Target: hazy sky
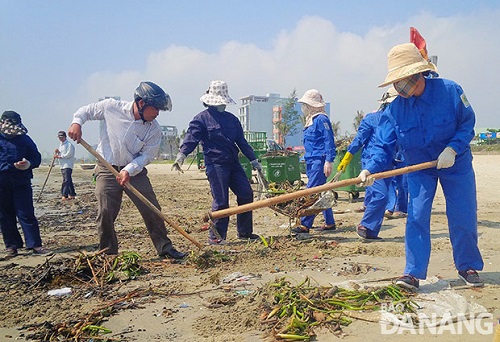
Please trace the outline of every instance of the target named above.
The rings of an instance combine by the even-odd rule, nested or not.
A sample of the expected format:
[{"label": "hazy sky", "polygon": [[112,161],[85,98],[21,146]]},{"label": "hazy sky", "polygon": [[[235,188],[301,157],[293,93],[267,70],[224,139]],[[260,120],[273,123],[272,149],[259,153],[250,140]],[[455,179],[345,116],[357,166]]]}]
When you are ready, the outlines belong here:
[{"label": "hazy sky", "polygon": [[[203,108],[199,99],[211,80],[222,79],[228,83],[230,95],[237,101],[243,96],[277,93],[286,98],[295,88],[299,95],[311,87],[320,90],[331,105],[331,120],[341,122],[341,132],[353,132],[352,124],[357,111],[370,112],[378,107],[377,101],[384,91],[376,86],[384,80],[387,70],[387,53],[393,45],[409,42],[409,26],[415,26],[426,39],[430,55],[437,55],[440,75],[458,82],[464,89],[476,113],[477,127],[500,127],[500,118],[495,97],[500,75],[500,4],[498,0],[387,1],[279,0],[217,1],[179,0],[135,1],[0,0],[0,111],[15,110],[23,116],[23,122],[42,153],[51,153],[58,145],[57,130],[67,130],[73,113],[81,106],[107,96],[119,96],[125,100],[132,100],[134,90],[141,80],[150,80],[162,86],[172,97],[173,112],[161,112],[158,121],[163,125],[175,125],[181,131],[186,128],[191,118]],[[90,143],[97,143],[98,124],[84,124],[83,137]],[[237,115],[237,105],[230,105],[227,109]],[[78,155],[84,155],[83,147],[77,147]]]}]

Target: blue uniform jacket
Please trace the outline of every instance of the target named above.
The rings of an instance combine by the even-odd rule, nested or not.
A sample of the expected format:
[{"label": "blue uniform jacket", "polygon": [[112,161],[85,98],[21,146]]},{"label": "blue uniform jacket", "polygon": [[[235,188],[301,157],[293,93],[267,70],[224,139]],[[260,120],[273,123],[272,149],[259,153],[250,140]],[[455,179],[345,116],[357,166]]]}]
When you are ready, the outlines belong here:
[{"label": "blue uniform jacket", "polygon": [[245,139],[242,127],[240,121],[231,113],[226,111],[222,112],[218,112],[215,108],[210,107],[195,116],[190,123],[182,144],[180,148],[180,152],[187,155],[193,151],[200,142],[203,147],[204,159],[205,165],[214,164],[226,164],[239,163],[238,154],[239,150],[251,161],[256,159],[254,151]]},{"label": "blue uniform jacket", "polygon": [[375,112],[369,113],[362,119],[358,128],[357,133],[355,137],[348,147],[347,151],[354,155],[363,147],[361,158],[362,163],[364,169],[364,166],[370,157],[372,148],[375,143],[376,137],[375,132],[381,118],[383,111],[377,111]]},{"label": "blue uniform jacket", "polygon": [[471,160],[470,142],[474,136],[475,114],[461,87],[453,81],[439,78],[427,78],[424,93],[418,97],[405,98],[398,96],[384,112],[380,119],[376,135],[376,140],[371,157],[365,168],[373,173],[386,170],[395,153],[397,141],[400,146],[405,162],[410,165],[436,160],[445,147],[449,146],[457,152],[456,164]]},{"label": "blue uniform jacket", "polygon": [[[0,134],[0,177],[9,176],[14,183],[17,180],[21,181],[26,180],[31,180],[33,177],[32,169],[38,167],[41,162],[41,155],[38,150],[36,145],[28,135],[19,135],[9,139]],[[22,160],[24,158],[30,162],[30,167],[26,170],[20,170],[14,167],[14,163]]]},{"label": "blue uniform jacket", "polygon": [[325,157],[325,161],[332,163],[336,155],[336,150],[331,123],[327,115],[321,114],[313,118],[313,123],[304,129],[304,136],[303,141],[305,152],[304,158],[306,161],[312,159]]}]

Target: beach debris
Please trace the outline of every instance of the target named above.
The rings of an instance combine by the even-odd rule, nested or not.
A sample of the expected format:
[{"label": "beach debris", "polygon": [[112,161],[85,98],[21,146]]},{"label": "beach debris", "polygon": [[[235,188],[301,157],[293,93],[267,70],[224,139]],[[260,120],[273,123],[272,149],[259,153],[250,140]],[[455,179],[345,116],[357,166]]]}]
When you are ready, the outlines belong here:
[{"label": "beach debris", "polygon": [[396,285],[390,285],[376,288],[360,289],[347,289],[336,286],[319,286],[311,284],[311,279],[307,277],[299,284],[294,286],[288,278],[281,278],[269,283],[262,289],[263,301],[261,305],[261,323],[271,325],[271,333],[274,338],[288,340],[299,340],[308,341],[315,337],[314,329],[321,327],[329,329],[333,334],[338,335],[342,334],[342,327],[351,324],[353,315],[349,312],[367,312],[380,310],[381,306],[397,303],[397,307],[404,313],[415,313],[418,306],[412,299],[413,293],[408,292]]},{"label": "beach debris", "polygon": [[231,261],[234,258],[223,252],[221,252],[214,250],[207,250],[200,254],[193,251],[190,254],[187,259],[187,264],[194,265],[198,269],[205,270],[209,268],[216,267],[222,263]]}]

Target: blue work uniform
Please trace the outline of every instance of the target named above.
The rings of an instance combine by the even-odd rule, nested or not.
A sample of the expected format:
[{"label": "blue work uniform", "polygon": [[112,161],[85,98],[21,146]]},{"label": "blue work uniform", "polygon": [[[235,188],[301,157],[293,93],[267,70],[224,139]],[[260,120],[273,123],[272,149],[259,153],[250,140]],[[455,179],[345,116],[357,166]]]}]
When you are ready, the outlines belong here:
[{"label": "blue work uniform", "polygon": [[[23,247],[23,240],[18,230],[16,216],[19,221],[25,238],[26,248],[42,247],[42,242],[40,236],[39,225],[34,213],[33,198],[31,180],[33,177],[32,169],[38,167],[41,162],[41,156],[36,145],[28,135],[19,135],[9,139],[0,134],[0,226],[4,242],[6,248],[11,248],[18,249]],[[19,170],[13,165],[24,158],[30,162],[30,167],[25,170]]]},{"label": "blue work uniform", "polygon": [[409,203],[405,237],[406,263],[404,274],[422,279],[426,278],[431,249],[430,218],[438,180],[442,187],[446,202],[446,212],[455,265],[458,271],[464,271],[469,269],[482,270],[484,264],[478,247],[476,186],[470,147],[470,142],[474,136],[475,114],[461,87],[453,81],[439,78],[425,79],[425,89],[421,96],[408,98],[398,97],[381,117],[377,131],[377,138],[372,155],[365,168],[372,173],[383,171],[395,151],[396,143],[400,145],[404,160],[410,165],[436,160],[442,151],[449,145],[456,153],[455,163],[452,167],[439,169],[435,168],[422,170],[408,174]]},{"label": "blue work uniform", "polygon": [[[333,162],[336,154],[333,131],[330,120],[326,114],[319,114],[313,118],[312,124],[304,129],[303,145],[305,150],[304,158],[306,163],[306,174],[308,178],[307,188],[309,188],[325,184],[327,179],[324,173],[324,166],[325,162]],[[323,211],[323,215],[327,226],[335,225],[332,208]],[[309,215],[301,218],[301,225],[311,229],[316,215]]]},{"label": "blue work uniform", "polygon": [[[245,138],[241,124],[237,117],[228,111],[218,112],[215,107],[209,107],[195,116],[190,123],[179,152],[187,155],[193,151],[200,142],[202,144],[207,175],[210,185],[213,199],[212,206],[212,211],[222,210],[229,207],[229,188],[236,196],[237,204],[241,205],[253,202],[253,192],[248,179],[239,161],[238,154],[240,150],[251,162],[256,159],[253,150]],[[250,211],[237,215],[237,231],[239,237],[246,237],[253,233],[252,212]],[[215,228],[222,239],[226,239],[228,227],[229,217],[214,220]],[[210,238],[215,239],[214,233],[210,231]]]},{"label": "blue work uniform", "polygon": [[[391,178],[385,179],[375,180],[374,184],[365,189],[365,197],[364,202],[365,210],[360,225],[364,226],[368,230],[367,235],[371,238],[377,237],[381,228],[388,199],[388,194]],[[371,157],[372,149],[376,139],[375,133],[383,112],[382,110],[367,114],[361,121],[356,136],[348,147],[347,151],[354,155],[363,147],[361,158],[362,168],[365,169],[367,163]]]},{"label": "blue work uniform", "polygon": [[[398,212],[407,213],[408,199],[407,174],[404,174],[393,177],[390,183],[388,194],[388,202],[386,208],[392,212]],[[397,153],[395,160],[395,168],[397,169],[402,168],[407,166],[403,159],[401,153]]]}]

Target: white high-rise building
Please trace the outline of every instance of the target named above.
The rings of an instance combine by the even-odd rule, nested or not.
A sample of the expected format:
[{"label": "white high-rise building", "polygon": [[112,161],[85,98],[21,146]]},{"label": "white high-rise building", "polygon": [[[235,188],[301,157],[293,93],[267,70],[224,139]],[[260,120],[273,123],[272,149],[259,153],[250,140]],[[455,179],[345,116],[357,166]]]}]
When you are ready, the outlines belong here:
[{"label": "white high-rise building", "polygon": [[251,95],[240,98],[241,102],[241,106],[239,108],[239,119],[242,125],[244,131],[249,131],[266,132],[268,137],[271,138],[273,131],[273,107],[278,101],[282,100],[279,94],[266,94],[266,96]]}]

